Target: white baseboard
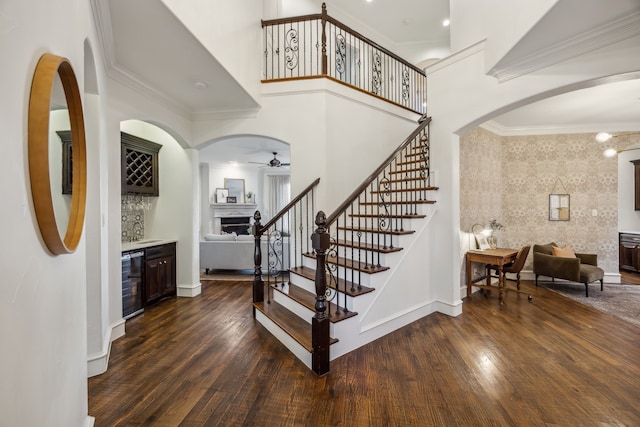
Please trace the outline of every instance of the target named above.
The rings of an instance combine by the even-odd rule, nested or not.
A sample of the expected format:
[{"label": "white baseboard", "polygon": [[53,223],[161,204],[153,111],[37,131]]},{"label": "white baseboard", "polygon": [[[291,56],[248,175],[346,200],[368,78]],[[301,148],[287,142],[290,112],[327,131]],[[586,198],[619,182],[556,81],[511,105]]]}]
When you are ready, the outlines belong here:
[{"label": "white baseboard", "polygon": [[179,284],[177,288],[177,297],[195,297],[201,294],[202,286],[200,282],[190,285],[186,284]]},{"label": "white baseboard", "polygon": [[111,342],[125,335],[125,320],[121,318],[121,320],[112,325],[105,337],[103,341],[101,352],[88,356],[87,364],[87,376],[92,377],[106,372],[108,365],[109,355],[110,357]]},{"label": "white baseboard", "polygon": [[95,424],[95,418],[91,416],[87,416],[86,420],[85,421],[85,427],[93,427]]}]

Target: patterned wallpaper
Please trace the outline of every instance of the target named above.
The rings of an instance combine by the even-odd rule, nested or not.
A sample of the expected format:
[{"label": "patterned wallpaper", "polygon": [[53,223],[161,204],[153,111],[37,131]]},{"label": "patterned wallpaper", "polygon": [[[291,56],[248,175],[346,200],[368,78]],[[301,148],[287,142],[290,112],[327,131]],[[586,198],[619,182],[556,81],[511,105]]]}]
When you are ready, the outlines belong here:
[{"label": "patterned wallpaper", "polygon": [[[598,254],[598,264],[607,272],[618,272],[617,159],[602,156],[603,146],[595,141],[594,134],[567,134],[500,137],[482,128],[476,128],[460,139],[461,232],[469,231],[474,223],[486,224],[494,218],[504,225],[504,230],[498,231],[498,246],[517,248],[527,244],[555,242],[560,245],[569,245],[577,252]],[[570,193],[570,221],[549,221],[549,197],[551,193]],[[606,145],[619,148],[629,142],[617,137],[618,141]],[[533,270],[531,253],[523,270]],[[597,210],[597,216],[592,216],[593,210]]]}]

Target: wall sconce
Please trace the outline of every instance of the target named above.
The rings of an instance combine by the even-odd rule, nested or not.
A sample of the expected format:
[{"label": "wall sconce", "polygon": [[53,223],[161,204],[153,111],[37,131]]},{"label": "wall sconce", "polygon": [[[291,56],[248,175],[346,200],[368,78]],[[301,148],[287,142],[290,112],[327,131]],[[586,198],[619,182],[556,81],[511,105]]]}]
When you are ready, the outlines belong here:
[{"label": "wall sconce", "polygon": [[599,132],[595,137],[596,141],[602,143],[603,143],[613,138],[620,136],[638,135],[640,132],[633,132],[617,134],[612,134],[605,132]]},{"label": "wall sconce", "polygon": [[613,148],[606,149],[603,153],[604,156],[609,158],[615,156],[620,153],[628,151],[636,150],[640,149],[640,147],[636,147],[634,148],[630,148],[617,150]]}]

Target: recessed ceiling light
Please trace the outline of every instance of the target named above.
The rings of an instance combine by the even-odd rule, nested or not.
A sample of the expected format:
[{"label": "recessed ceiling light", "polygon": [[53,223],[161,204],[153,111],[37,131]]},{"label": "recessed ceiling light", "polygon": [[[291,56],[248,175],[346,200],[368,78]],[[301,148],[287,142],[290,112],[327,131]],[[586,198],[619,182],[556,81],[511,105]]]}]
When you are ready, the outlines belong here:
[{"label": "recessed ceiling light", "polygon": [[368,3],[372,3],[374,1],[372,0],[364,0]]},{"label": "recessed ceiling light", "polygon": [[447,18],[442,21],[442,26],[444,27],[448,27],[450,24],[450,20]]}]

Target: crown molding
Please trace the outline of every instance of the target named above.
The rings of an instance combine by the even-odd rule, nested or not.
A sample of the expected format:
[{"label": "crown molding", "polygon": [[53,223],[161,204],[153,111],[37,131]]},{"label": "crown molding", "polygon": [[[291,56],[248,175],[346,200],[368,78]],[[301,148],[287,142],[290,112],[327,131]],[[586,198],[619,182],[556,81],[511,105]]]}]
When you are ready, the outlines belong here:
[{"label": "crown molding", "polygon": [[577,124],[572,124],[557,126],[535,126],[507,127],[494,120],[490,120],[478,126],[499,136],[515,136],[538,135],[570,134],[587,133],[596,133],[604,131],[615,132],[619,132],[636,131],[640,129],[640,122],[636,123],[599,123]]},{"label": "crown molding", "polygon": [[257,108],[238,110],[214,111],[198,111],[191,114],[190,116],[193,121],[225,120],[234,119],[252,119],[257,117],[257,115],[261,108],[259,105]]},{"label": "crown molding", "polygon": [[486,38],[479,41],[459,50],[440,60],[426,67],[425,72],[427,76],[450,66],[453,64],[485,50]]},{"label": "crown molding", "polygon": [[638,11],[581,34],[560,42],[516,60],[505,66],[497,66],[488,71],[488,75],[495,77],[501,83],[530,73],[615,43],[640,34],[640,11]]}]

